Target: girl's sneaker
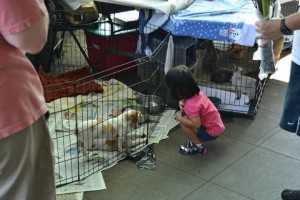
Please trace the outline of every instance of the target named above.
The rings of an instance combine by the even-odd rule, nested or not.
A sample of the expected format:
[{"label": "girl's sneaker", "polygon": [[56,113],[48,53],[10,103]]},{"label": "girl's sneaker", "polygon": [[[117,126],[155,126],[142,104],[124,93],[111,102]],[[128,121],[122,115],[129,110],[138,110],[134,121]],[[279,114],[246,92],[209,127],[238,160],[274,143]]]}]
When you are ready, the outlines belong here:
[{"label": "girl's sneaker", "polygon": [[180,145],[179,147],[179,151],[184,154],[187,155],[195,155],[195,154],[199,156],[205,155],[207,151],[206,147],[204,145],[203,148],[201,148],[194,144],[190,141],[188,143],[184,145]]}]

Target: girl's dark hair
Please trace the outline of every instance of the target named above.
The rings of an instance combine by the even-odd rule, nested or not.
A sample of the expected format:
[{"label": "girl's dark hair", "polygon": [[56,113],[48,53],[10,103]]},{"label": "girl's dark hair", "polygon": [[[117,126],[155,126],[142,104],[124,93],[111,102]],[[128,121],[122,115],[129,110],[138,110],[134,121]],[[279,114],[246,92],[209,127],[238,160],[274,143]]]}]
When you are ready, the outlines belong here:
[{"label": "girl's dark hair", "polygon": [[193,75],[189,68],[184,65],[180,65],[170,69],[167,73],[165,77],[165,80],[167,85],[170,90],[170,93],[174,99],[179,100],[188,99],[195,95],[199,93],[200,89],[197,83],[193,77]]}]

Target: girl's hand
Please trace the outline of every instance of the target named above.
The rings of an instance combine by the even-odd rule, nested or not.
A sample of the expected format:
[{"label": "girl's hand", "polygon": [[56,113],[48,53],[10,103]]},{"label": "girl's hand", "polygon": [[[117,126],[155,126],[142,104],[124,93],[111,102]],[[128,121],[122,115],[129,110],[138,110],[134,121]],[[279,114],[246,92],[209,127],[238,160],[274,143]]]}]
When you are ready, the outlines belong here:
[{"label": "girl's hand", "polygon": [[183,111],[184,105],[184,100],[180,100],[179,103],[180,112],[181,111]]}]

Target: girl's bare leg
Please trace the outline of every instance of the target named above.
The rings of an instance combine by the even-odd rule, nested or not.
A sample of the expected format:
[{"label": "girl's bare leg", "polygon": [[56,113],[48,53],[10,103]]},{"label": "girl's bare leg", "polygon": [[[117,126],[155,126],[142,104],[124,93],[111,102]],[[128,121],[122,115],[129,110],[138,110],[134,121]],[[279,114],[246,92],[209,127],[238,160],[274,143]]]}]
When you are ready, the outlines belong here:
[{"label": "girl's bare leg", "polygon": [[198,137],[196,133],[197,132],[192,129],[186,126],[181,123],[180,124],[181,128],[186,136],[187,136],[189,140],[195,144],[200,144],[204,142],[202,141],[198,138]]}]

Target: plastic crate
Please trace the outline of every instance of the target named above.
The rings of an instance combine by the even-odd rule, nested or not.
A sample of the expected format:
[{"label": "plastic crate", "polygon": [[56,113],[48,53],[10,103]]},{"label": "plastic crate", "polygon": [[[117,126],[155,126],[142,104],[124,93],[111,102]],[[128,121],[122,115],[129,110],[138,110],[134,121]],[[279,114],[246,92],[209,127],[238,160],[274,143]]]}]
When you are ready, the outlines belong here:
[{"label": "plastic crate", "polygon": [[[120,66],[120,68],[126,68],[126,64],[134,60],[133,55],[130,55],[130,51],[133,54],[136,50],[137,46],[138,34],[137,29],[130,29],[128,30],[120,26],[115,24],[111,27],[109,22],[105,22],[100,24],[99,28],[97,29],[86,30],[85,32],[87,47],[88,56],[94,72],[95,73],[101,72],[101,74],[111,75],[116,73],[115,66]],[[117,70],[118,71],[118,75],[131,73],[137,69],[131,67],[130,69],[121,71]],[[112,32],[111,28],[113,27],[113,35]],[[124,51],[126,53],[124,56]]]}]

